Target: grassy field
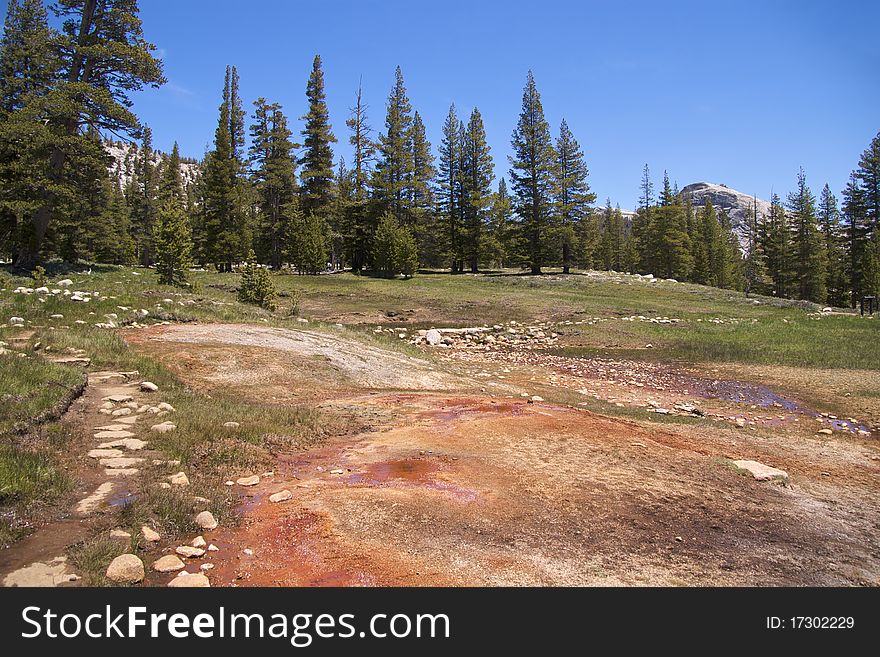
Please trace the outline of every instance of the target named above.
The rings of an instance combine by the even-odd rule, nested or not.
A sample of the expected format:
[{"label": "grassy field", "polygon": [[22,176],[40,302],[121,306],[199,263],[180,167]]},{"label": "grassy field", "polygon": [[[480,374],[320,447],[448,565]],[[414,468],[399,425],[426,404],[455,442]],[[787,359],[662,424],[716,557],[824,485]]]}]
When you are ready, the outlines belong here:
[{"label": "grassy field", "polygon": [[[803,369],[880,370],[880,322],[848,313],[821,314],[816,306],[667,281],[653,282],[634,276],[592,272],[569,275],[522,276],[512,272],[478,275],[421,274],[410,280],[386,280],[342,274],[316,276],[274,275],[279,294],[274,312],[237,302],[238,275],[196,271],[192,291],[159,286],[150,269],[94,266],[90,269],[50,270],[48,287],[58,289],[57,281],[69,277],[74,283],[66,289],[90,293],[88,302],[77,302],[62,294],[13,293],[18,286],[35,287],[32,280],[0,271],[0,339],[9,351],[0,360],[0,511],[24,507],[37,496],[49,503],[69,486],[46,428],[83,383],[80,369],[49,363],[43,356],[80,350],[92,359],[91,370],[135,370],[161,386],[164,400],[175,406],[178,430],[155,441],[157,448],[204,474],[206,491],[232,467],[259,467],[277,449],[300,449],[346,429],[346,419],[307,407],[284,408],[212,393],[210,397],[184,386],[167,367],[129,347],[114,330],[94,325],[192,321],[235,322],[300,327],[302,318],[319,331],[342,322],[346,331],[364,341],[413,354],[415,348],[386,334],[374,334],[375,325],[417,328],[520,322],[573,322],[561,328],[564,338],[556,352],[570,356],[600,356],[742,366],[785,366]],[[248,428],[230,435],[221,425],[231,417]],[[133,506],[121,523],[135,525],[144,510]],[[23,326],[10,326],[11,317],[24,318]],[[103,556],[108,546],[96,545],[93,552]],[[87,551],[80,555],[85,562],[95,556]],[[866,388],[865,397],[877,394]]]}]

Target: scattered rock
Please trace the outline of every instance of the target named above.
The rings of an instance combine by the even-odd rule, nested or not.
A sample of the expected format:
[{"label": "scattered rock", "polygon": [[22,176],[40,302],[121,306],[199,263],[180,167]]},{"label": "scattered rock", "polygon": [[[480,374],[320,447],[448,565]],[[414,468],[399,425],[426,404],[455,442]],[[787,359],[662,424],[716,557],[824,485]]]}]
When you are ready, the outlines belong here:
[{"label": "scattered rock", "polygon": [[756,461],[750,460],[736,460],[732,462],[736,467],[748,472],[758,481],[765,481],[779,479],[777,480],[788,481],[788,474],[783,470],[771,467]]},{"label": "scattered rock", "polygon": [[161,539],[159,533],[145,525],[141,527],[141,533],[145,541],[150,542],[157,542]]},{"label": "scattered rock", "polygon": [[819,434],[826,435],[832,435],[833,431],[829,428],[821,428],[823,429],[819,429],[817,433]]},{"label": "scattered rock", "polygon": [[256,475],[246,477],[242,477],[236,480],[236,484],[243,486],[251,486],[256,485],[260,480],[260,476]]},{"label": "scattered rock", "polygon": [[175,412],[176,409],[171,405],[165,402],[160,402],[162,403],[157,404],[157,409],[158,408],[163,411],[170,412]]},{"label": "scattered rock", "polygon": [[157,392],[159,389],[157,385],[149,381],[145,381],[140,384],[140,390],[146,392]]},{"label": "scattered rock", "polygon": [[219,551],[219,548],[215,545],[213,544],[209,544],[207,550],[213,552]]},{"label": "scattered rock", "polygon": [[127,416],[132,414],[132,409],[127,407],[122,408],[118,409],[111,412],[111,415],[115,417]]},{"label": "scattered rock", "polygon": [[188,486],[189,482],[188,478],[185,473],[181,471],[168,477],[169,481],[172,485],[183,486]]},{"label": "scattered rock", "polygon": [[192,573],[185,575],[176,577],[166,586],[174,588],[201,588],[210,587],[210,583],[207,577],[201,573]]},{"label": "scattered rock", "polygon": [[110,564],[106,572],[106,577],[112,581],[117,583],[128,584],[135,584],[141,582],[144,578],[145,574],[145,570],[143,562],[140,558],[132,554],[124,554],[115,558]]},{"label": "scattered rock", "polygon": [[535,402],[543,402],[544,400],[543,398],[537,395],[533,395],[530,399],[530,401]]},{"label": "scattered rock", "polygon": [[182,570],[185,566],[184,562],[176,555],[165,555],[154,562],[151,567],[154,571],[163,573],[168,572],[172,572]]},{"label": "scattered rock", "polygon": [[441,333],[435,329],[431,329],[426,332],[424,337],[426,342],[431,346],[435,346],[441,343],[443,337]]},{"label": "scattered rock", "polygon": [[342,469],[337,469],[339,468],[331,470],[330,469],[330,474],[336,475],[340,475],[344,474],[344,470]]},{"label": "scattered rock", "polygon": [[238,428],[240,427],[240,423],[232,421],[228,422],[226,422],[222,425],[226,428]]},{"label": "scattered rock", "polygon": [[218,523],[210,511],[202,511],[196,516],[195,521],[198,526],[204,529],[210,530],[215,529],[218,525]]},{"label": "scattered rock", "polygon": [[204,563],[200,565],[200,569],[206,571],[213,569],[215,567],[213,563]]},{"label": "scattered rock", "polygon": [[196,548],[203,548],[207,546],[207,544],[203,536],[199,535],[191,543],[192,546]]},{"label": "scattered rock", "polygon": [[292,497],[292,493],[286,489],[279,492],[273,494],[269,496],[269,501],[273,503],[278,503],[290,500]]},{"label": "scattered rock", "polygon": [[190,546],[178,546],[175,551],[179,555],[189,558],[197,558],[203,556],[206,550]]},{"label": "scattered rock", "polygon": [[165,422],[151,426],[151,431],[159,433],[167,433],[176,430],[176,425],[170,422]]},{"label": "scattered rock", "polygon": [[121,539],[127,541],[131,539],[131,534],[124,530],[118,529],[114,529],[110,531],[110,539]]},{"label": "scattered rock", "polygon": [[746,426],[746,422],[745,418],[736,418],[735,423],[738,428],[743,428]]}]

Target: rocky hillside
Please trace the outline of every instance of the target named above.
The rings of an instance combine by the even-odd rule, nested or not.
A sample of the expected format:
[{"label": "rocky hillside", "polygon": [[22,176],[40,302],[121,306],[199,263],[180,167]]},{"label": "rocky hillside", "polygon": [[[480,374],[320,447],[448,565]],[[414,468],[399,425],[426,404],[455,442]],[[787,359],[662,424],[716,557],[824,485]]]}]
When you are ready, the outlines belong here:
[{"label": "rocky hillside", "polygon": [[[110,168],[111,172],[115,171],[118,165],[121,174],[123,188],[128,182],[137,159],[139,149],[137,144],[109,141],[105,145],[106,152],[114,158]],[[180,166],[184,186],[188,187],[194,183],[199,173],[199,164],[191,160],[182,160]],[[156,150],[153,155],[152,163],[157,166],[169,155]]]},{"label": "rocky hillside", "polygon": [[748,244],[747,233],[747,219],[751,206],[756,203],[758,215],[769,215],[770,203],[730,188],[724,185],[705,182],[697,182],[685,186],[681,191],[682,196],[690,195],[694,207],[704,207],[708,198],[716,210],[723,209],[730,216],[732,224],[739,237],[741,244],[745,250]]}]

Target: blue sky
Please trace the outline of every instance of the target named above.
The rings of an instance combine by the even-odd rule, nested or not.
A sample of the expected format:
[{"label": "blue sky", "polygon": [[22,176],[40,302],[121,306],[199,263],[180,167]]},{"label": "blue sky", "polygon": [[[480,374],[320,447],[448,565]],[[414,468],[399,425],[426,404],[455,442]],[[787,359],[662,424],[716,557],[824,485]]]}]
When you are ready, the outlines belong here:
[{"label": "blue sky", "polygon": [[800,165],[816,194],[827,181],[838,194],[864,148],[880,128],[880,51],[876,40],[880,2],[794,2],[565,2],[557,1],[331,2],[268,0],[140,0],[145,36],[157,45],[165,64],[167,86],[135,95],[135,110],[153,130],[156,147],[168,151],[176,139],[185,155],[200,157],[212,141],[226,63],[238,66],[246,112],[258,95],[283,104],[297,131],[306,108],[304,90],[314,53],[322,54],[332,124],[339,141],[335,151],[350,160],[345,124],[361,78],[373,128],[381,130],[395,66],[401,65],[413,107],[423,115],[435,154],[448,105],[454,101],[464,116],[476,105],[484,117],[498,177],[507,175],[510,136],[516,122],[527,70],[533,69],[554,134],[565,117],[586,153],[593,190],[628,209],[635,205],[642,165],[647,162],[658,181],[664,169],[681,184],[708,179],[767,199],[772,189],[784,195],[794,187]]}]

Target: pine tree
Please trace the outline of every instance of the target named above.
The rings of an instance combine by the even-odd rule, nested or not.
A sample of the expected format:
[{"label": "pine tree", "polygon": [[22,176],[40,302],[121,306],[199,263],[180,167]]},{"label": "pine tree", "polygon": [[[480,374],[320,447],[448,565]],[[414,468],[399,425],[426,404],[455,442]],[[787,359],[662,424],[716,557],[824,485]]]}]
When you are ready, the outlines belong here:
[{"label": "pine tree", "polygon": [[415,274],[418,268],[419,260],[418,246],[416,241],[408,227],[402,226],[397,231],[395,237],[395,257],[396,267],[404,277],[406,279],[412,278]]},{"label": "pine tree", "polygon": [[825,281],[829,303],[839,307],[845,305],[848,301],[848,286],[845,273],[846,260],[843,246],[844,242],[840,224],[840,213],[837,200],[827,183],[821,193],[818,210],[818,222],[824,245],[827,265]]},{"label": "pine tree", "polygon": [[505,178],[502,177],[499,182],[497,191],[492,197],[490,216],[485,245],[485,256],[488,261],[501,268],[505,267],[512,254],[513,248],[512,242],[513,220],[512,202],[508,192]]},{"label": "pine tree", "polygon": [[462,222],[464,229],[463,257],[468,261],[471,272],[476,273],[479,268],[480,259],[484,254],[484,235],[492,198],[491,186],[494,179],[494,166],[480,111],[476,107],[472,112],[463,136],[461,170],[463,193],[465,202],[462,208]]},{"label": "pine tree", "polygon": [[581,148],[569,128],[567,123],[563,118],[556,144],[556,164],[555,209],[560,226],[560,235],[562,243],[562,253],[563,273],[569,273],[577,236],[581,231],[580,226],[590,216],[590,205],[595,201],[596,195],[591,193],[587,179],[589,174]]},{"label": "pine tree", "polygon": [[375,159],[375,146],[371,140],[372,129],[369,125],[366,112],[368,108],[362,98],[362,90],[359,86],[354,107],[350,109],[350,118],[345,122],[350,130],[349,142],[353,147],[354,154],[353,185],[353,198],[346,208],[346,227],[345,232],[348,252],[347,256],[353,271],[360,272],[366,265],[370,255],[372,235],[374,228],[368,206],[369,188],[368,184],[371,176],[371,166]]},{"label": "pine tree", "polygon": [[411,115],[412,109],[407,94],[401,70],[398,65],[395,74],[395,84],[388,98],[386,118],[385,122],[386,132],[379,135],[379,161],[373,176],[373,185],[376,197],[382,207],[392,212],[399,222],[410,224],[409,207],[409,190],[411,185],[413,161],[410,144],[410,132],[413,120]]},{"label": "pine tree", "polygon": [[395,248],[396,235],[400,224],[391,212],[386,212],[379,221],[375,237],[373,260],[378,271],[383,277],[392,278],[396,275]]},{"label": "pine tree", "polygon": [[511,168],[510,173],[515,202],[515,207],[520,223],[527,261],[532,274],[540,274],[543,266],[552,256],[552,194],[554,189],[556,156],[553,148],[549,126],[544,116],[543,109],[533,74],[529,71],[523,95],[520,117],[512,138],[512,146],[514,155],[510,157]]},{"label": "pine tree", "polygon": [[135,170],[134,185],[130,188],[128,201],[131,208],[133,234],[138,262],[144,267],[154,263],[153,233],[159,207],[158,196],[158,172],[154,162],[155,156],[152,145],[152,132],[148,126],[143,129],[143,139],[139,149]]},{"label": "pine tree", "polygon": [[180,169],[181,163],[178,144],[175,140],[172,150],[172,153],[164,160],[163,164],[161,177],[158,188],[158,197],[162,202],[172,200],[184,207],[185,197],[184,186]]},{"label": "pine tree", "polygon": [[250,154],[253,167],[252,178],[258,194],[260,218],[257,233],[257,241],[273,269],[280,269],[292,225],[292,216],[298,209],[294,205],[296,194],[295,162],[292,153],[294,146],[290,140],[292,134],[288,127],[281,105],[259,98],[254,103],[255,109],[250,130],[252,144]]},{"label": "pine tree", "polygon": [[652,242],[651,235],[652,212],[655,204],[653,186],[650,176],[650,172],[647,162],[643,168],[642,180],[640,185],[641,194],[636,214],[632,221],[631,240],[631,246],[636,255],[636,260],[633,264],[634,270],[646,273],[650,270],[654,269],[656,257],[656,242]]},{"label": "pine tree", "polygon": [[743,267],[744,277],[744,290],[747,296],[751,293],[764,294],[769,293],[769,278],[767,272],[766,256],[760,237],[760,225],[757,213],[757,198],[749,206],[747,214],[747,252]]},{"label": "pine tree", "polygon": [[772,295],[782,298],[787,298],[793,293],[794,269],[794,253],[792,245],[792,236],[786,214],[778,195],[773,194],[771,198],[770,215],[763,220],[760,231],[762,247],[766,256],[768,273],[772,281]]},{"label": "pine tree", "polygon": [[433,242],[434,237],[431,224],[432,216],[435,203],[433,191],[433,183],[436,173],[434,165],[434,158],[431,152],[431,145],[427,140],[425,126],[419,113],[415,111],[410,134],[410,149],[412,156],[412,178],[409,190],[410,227],[419,245],[419,250],[424,253],[428,251],[435,253],[437,249]]},{"label": "pine tree", "polygon": [[41,0],[11,0],[8,5],[2,40],[0,40],[0,116],[21,109],[30,100],[47,94],[56,77],[60,63],[53,42],[57,36],[48,26],[47,12]]},{"label": "pine tree", "polygon": [[717,286],[723,288],[741,290],[744,285],[744,277],[742,255],[739,239],[733,228],[731,219],[723,208],[718,214],[720,228],[718,249],[719,257],[718,269],[716,274]]},{"label": "pine tree", "polygon": [[802,168],[798,175],[797,191],[788,195],[788,203],[792,224],[794,247],[796,255],[795,272],[798,298],[820,303],[824,303],[826,296],[825,280],[826,272],[826,258],[821,238],[817,228],[815,198],[806,183],[805,175]]},{"label": "pine tree", "polygon": [[667,278],[684,279],[690,274],[693,264],[690,241],[687,231],[687,220],[684,209],[677,197],[673,197],[668,187],[668,179],[666,179],[665,191],[669,192],[667,204],[654,209],[651,220],[650,245],[652,267],[657,275]]},{"label": "pine tree", "polygon": [[[164,82],[161,63],[152,56],[155,47],[143,38],[136,0],[58,0],[54,11],[64,20],[62,33],[50,41],[50,47],[56,55],[59,66],[56,82],[44,97],[30,98],[22,117],[27,130],[39,127],[28,145],[42,156],[47,184],[41,186],[36,210],[31,214],[26,238],[22,241],[16,261],[17,266],[29,269],[37,258],[52,219],[66,203],[65,195],[78,193],[76,187],[65,188],[68,177],[76,178],[76,172],[107,158],[101,150],[85,148],[88,131],[104,131],[131,136],[138,135],[140,125],[130,106],[129,94],[140,90],[145,85],[158,86]],[[93,163],[82,162],[86,151]]]},{"label": "pine tree", "polygon": [[326,223],[320,214],[299,212],[293,217],[292,238],[292,259],[299,272],[305,274],[318,274],[326,269],[328,257],[328,240]]},{"label": "pine tree", "polygon": [[173,197],[166,197],[161,206],[158,216],[155,231],[155,252],[156,270],[160,284],[171,285],[182,287],[188,286],[187,271],[192,264],[191,260],[192,240],[191,228],[181,200]]},{"label": "pine tree", "polygon": [[309,101],[309,112],[302,117],[305,122],[303,132],[305,150],[301,162],[301,175],[302,210],[306,213],[318,213],[325,217],[329,216],[334,196],[334,180],[332,143],[337,141],[332,132],[324,88],[324,80],[320,56],[316,55],[313,62],[313,67],[307,86],[306,94]]},{"label": "pine tree", "polygon": [[847,258],[847,277],[849,282],[851,307],[855,308],[865,291],[864,279],[864,268],[867,251],[867,236],[869,232],[868,225],[867,202],[864,191],[858,180],[855,172],[853,172],[843,192],[843,211],[846,224]]},{"label": "pine tree", "polygon": [[450,267],[453,274],[462,270],[461,262],[463,258],[463,208],[461,203],[463,182],[462,168],[463,152],[463,135],[459,126],[460,122],[454,104],[451,104],[443,127],[443,139],[440,145],[438,199],[439,212],[445,225],[445,250],[451,263]]},{"label": "pine tree", "polygon": [[201,257],[206,262],[214,263],[220,271],[231,271],[233,263],[239,261],[249,247],[243,206],[244,194],[242,177],[243,167],[241,149],[244,142],[242,113],[238,91],[238,75],[234,65],[226,68],[223,98],[219,111],[219,121],[215,132],[214,149],[206,155],[203,176],[199,243],[202,247]]},{"label": "pine tree", "polygon": [[719,240],[720,229],[714,207],[710,199],[707,199],[699,214],[693,252],[693,266],[690,278],[696,283],[706,285],[716,285],[719,257],[717,251]]}]

